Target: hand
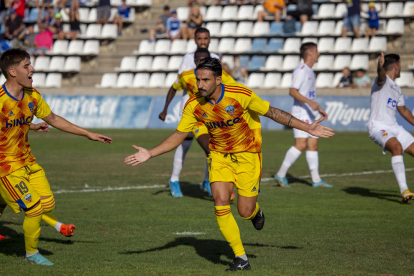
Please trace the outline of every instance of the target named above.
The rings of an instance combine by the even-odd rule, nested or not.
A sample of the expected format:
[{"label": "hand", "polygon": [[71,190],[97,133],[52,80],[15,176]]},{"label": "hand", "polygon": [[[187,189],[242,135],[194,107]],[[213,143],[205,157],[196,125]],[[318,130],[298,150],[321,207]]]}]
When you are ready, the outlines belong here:
[{"label": "hand", "polygon": [[127,163],[125,164],[135,166],[141,163],[143,163],[147,161],[152,157],[150,152],[147,149],[133,145],[132,147],[140,151],[138,151],[138,152],[125,158],[124,163]]},{"label": "hand", "polygon": [[384,57],[384,53],[382,52],[381,51],[381,56],[378,57],[378,66],[379,68],[383,66],[385,61]]},{"label": "hand", "polygon": [[326,120],[328,118],[328,114],[323,110],[317,102],[311,101],[312,102],[308,103],[310,107],[314,110],[319,112],[322,117],[323,120]]},{"label": "hand", "polygon": [[162,111],[159,115],[159,119],[163,121],[165,121],[167,113],[167,111]]},{"label": "hand", "polygon": [[42,122],[38,124],[32,124],[30,125],[30,129],[35,131],[38,132],[49,132],[49,126],[46,122]]},{"label": "hand", "polygon": [[314,136],[325,138],[328,138],[334,136],[334,130],[330,128],[320,125],[319,123],[323,121],[323,118],[320,119],[312,123],[309,128],[308,133]]},{"label": "hand", "polygon": [[104,143],[111,144],[113,141],[113,139],[103,135],[97,133],[89,132],[87,138],[94,141],[98,141]]}]

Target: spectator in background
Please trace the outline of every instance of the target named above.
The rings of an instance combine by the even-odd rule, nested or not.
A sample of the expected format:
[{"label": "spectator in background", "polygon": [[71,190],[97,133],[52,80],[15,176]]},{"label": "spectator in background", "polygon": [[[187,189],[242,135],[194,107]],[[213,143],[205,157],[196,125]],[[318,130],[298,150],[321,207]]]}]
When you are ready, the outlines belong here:
[{"label": "spectator in background", "polygon": [[193,4],[190,8],[190,12],[188,17],[185,22],[187,24],[182,26],[181,31],[183,39],[187,40],[190,39],[194,39],[194,34],[196,29],[202,26],[203,17],[197,4]]},{"label": "spectator in background", "polygon": [[[9,12],[9,17],[7,21],[6,20],[5,31],[5,35],[6,39],[11,40],[13,40],[18,37],[24,28],[24,24],[21,17],[17,15],[14,9],[10,9]],[[18,41],[15,41],[12,46],[17,47],[19,43]]]},{"label": "spectator in background", "polygon": [[42,56],[45,55],[45,51],[51,50],[53,43],[53,34],[47,29],[45,24],[40,24],[39,27],[39,33],[36,35],[35,40],[35,44],[34,49],[35,47],[35,53]]},{"label": "spectator in background", "polygon": [[118,6],[118,16],[114,16],[113,23],[118,25],[118,35],[122,35],[123,23],[123,18],[129,18],[130,8],[126,3],[126,0],[122,0],[122,4]]},{"label": "spectator in background", "polygon": [[263,6],[264,7],[264,11],[259,11],[257,21],[260,22],[264,21],[265,17],[268,16],[273,16],[273,14],[275,18],[275,22],[280,22],[281,20],[281,15],[285,7],[285,1],[283,0],[266,0]]},{"label": "spectator in background", "polygon": [[166,37],[166,28],[167,22],[170,17],[170,7],[167,5],[165,5],[163,9],[163,14],[159,16],[156,27],[149,30],[149,41],[151,42],[155,42],[155,38],[161,38]]},{"label": "spectator in background", "polygon": [[54,15],[53,17],[54,12],[53,9],[49,10],[44,10],[42,7],[42,9],[39,13],[37,23],[38,25],[43,24],[45,24],[48,29],[53,25],[54,21]]},{"label": "spectator in background", "polygon": [[30,26],[26,28],[25,31],[20,34],[18,38],[21,41],[22,45],[30,55],[34,55],[35,53],[35,41],[36,33],[35,35],[33,26]]},{"label": "spectator in background", "polygon": [[110,17],[111,7],[110,0],[99,0],[99,2],[97,8],[97,19],[96,23],[100,24],[107,24]]},{"label": "spectator in background", "polygon": [[293,0],[289,1],[289,4],[294,4],[298,5],[296,10],[288,11],[286,20],[287,18],[288,20],[289,16],[294,18],[298,21],[300,20],[302,24],[309,20],[313,14],[312,1],[313,0]]},{"label": "spectator in background", "polygon": [[5,25],[6,20],[7,12],[8,9],[6,5],[6,1],[4,0],[0,0],[0,16],[1,24],[4,25]]},{"label": "spectator in background", "polygon": [[53,33],[52,34],[56,35],[58,40],[63,40],[69,33],[63,31],[63,24],[62,17],[61,13],[57,13],[55,16],[54,24],[50,27],[49,26],[49,30]]},{"label": "spectator in background", "polygon": [[68,15],[67,10],[65,7],[63,10],[69,17],[69,19],[70,31],[68,35],[70,36],[72,40],[76,40],[78,34],[81,32],[80,27],[80,22],[79,9],[78,9],[71,7]]},{"label": "spectator in background", "polygon": [[25,18],[25,11],[26,5],[25,0],[14,0],[11,5],[11,8],[15,10],[16,15],[23,19]]},{"label": "spectator in background", "polygon": [[353,31],[355,34],[356,38],[360,38],[360,34],[359,30],[360,24],[360,20],[361,4],[362,6],[361,0],[345,0],[345,1],[347,5],[348,12],[346,16],[344,18],[344,22],[342,32],[342,37],[347,37],[347,31]]},{"label": "spectator in background", "polygon": [[181,35],[180,30],[181,25],[180,21],[177,17],[177,13],[175,9],[171,13],[171,17],[167,20],[166,33],[166,37],[170,39],[172,41],[176,39],[180,39]]},{"label": "spectator in background", "polygon": [[356,83],[357,87],[371,87],[371,79],[370,77],[366,75],[366,73],[364,69],[359,69],[356,74],[357,75],[356,79]]},{"label": "spectator in background", "polygon": [[241,65],[239,56],[235,56],[234,59],[234,67],[231,71],[230,74],[234,79],[237,82],[242,84],[246,84],[246,82],[248,75],[247,70],[243,67]]},{"label": "spectator in background", "polygon": [[368,27],[366,31],[366,38],[369,38],[370,34],[372,36],[370,37],[375,37],[376,33],[376,32],[379,28],[379,15],[378,15],[382,10],[382,6],[381,8],[378,12],[376,9],[375,4],[374,2],[370,2],[369,5],[369,10],[366,12],[369,17],[368,20]]},{"label": "spectator in background", "polygon": [[342,70],[343,76],[340,81],[338,85],[337,84],[337,88],[350,88],[355,87],[354,82],[353,84],[353,79],[349,67],[348,69],[347,67]]}]

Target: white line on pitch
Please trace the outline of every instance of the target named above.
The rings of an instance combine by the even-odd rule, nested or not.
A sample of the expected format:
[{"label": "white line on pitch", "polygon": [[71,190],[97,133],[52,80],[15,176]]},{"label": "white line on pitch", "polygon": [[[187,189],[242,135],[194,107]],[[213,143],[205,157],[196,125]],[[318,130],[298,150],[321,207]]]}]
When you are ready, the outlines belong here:
[{"label": "white line on pitch", "polygon": [[201,232],[180,232],[182,233],[177,232],[172,234],[177,235],[204,235],[207,233]]}]

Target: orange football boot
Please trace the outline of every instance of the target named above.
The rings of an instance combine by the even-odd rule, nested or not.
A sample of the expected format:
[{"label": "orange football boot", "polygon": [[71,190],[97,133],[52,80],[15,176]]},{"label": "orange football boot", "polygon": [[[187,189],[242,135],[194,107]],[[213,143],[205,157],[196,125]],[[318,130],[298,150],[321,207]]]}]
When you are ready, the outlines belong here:
[{"label": "orange football boot", "polygon": [[75,230],[76,226],[73,224],[67,224],[69,225],[62,224],[60,228],[60,232],[63,236],[68,237],[72,237],[73,235],[73,231]]}]

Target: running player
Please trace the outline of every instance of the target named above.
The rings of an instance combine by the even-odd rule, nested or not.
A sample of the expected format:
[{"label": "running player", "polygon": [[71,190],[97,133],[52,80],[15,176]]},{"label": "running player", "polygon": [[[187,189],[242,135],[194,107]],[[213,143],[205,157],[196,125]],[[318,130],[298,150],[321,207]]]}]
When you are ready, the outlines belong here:
[{"label": "running player", "polygon": [[[194,135],[191,132],[189,135],[177,149],[174,156],[173,171],[169,182],[172,196],[175,197],[182,197],[183,195],[180,188],[179,178],[186,155],[192,143]],[[195,42],[197,46],[197,49],[202,48],[208,49],[211,40],[209,30],[205,28],[197,28],[195,32]],[[195,51],[188,53],[184,56],[179,68],[178,75],[179,77],[183,72],[197,68],[196,67],[194,57]],[[159,118],[163,121],[165,121],[169,104],[174,97],[177,90],[172,86],[169,90],[166,99],[164,110],[159,114]],[[201,187],[211,195],[211,191],[208,176],[208,167],[206,163],[205,177]],[[181,100],[180,111],[180,118],[182,115],[182,111],[186,102],[189,98],[189,95],[186,90],[183,90],[183,96]],[[219,60],[219,56],[210,52],[210,56]],[[175,84],[178,85],[178,78]]]},{"label": "running player", "polygon": [[42,219],[57,229],[62,225],[52,213],[55,206],[55,201],[44,171],[37,163],[32,153],[28,139],[28,133],[33,116],[42,119],[48,124],[63,131],[78,135],[84,136],[88,139],[105,143],[113,143],[111,138],[91,132],[72,124],[61,117],[54,114],[37,90],[32,87],[32,77],[34,70],[30,63],[30,56],[25,50],[15,48],[5,51],[0,58],[0,68],[7,81],[0,88],[0,119],[2,123],[0,145],[1,150],[0,155],[0,195],[8,206],[16,213],[23,211],[25,215],[23,225],[26,253],[26,263],[50,266],[54,264],[42,256],[37,250],[38,240],[40,233],[40,223]]},{"label": "running player", "polygon": [[210,138],[209,172],[217,222],[224,237],[234,251],[235,259],[227,270],[245,270],[251,268],[241,241],[239,229],[230,209],[230,198],[234,184],[238,190],[238,212],[245,220],[251,220],[256,230],[260,230],[264,227],[265,218],[257,202],[257,198],[260,188],[262,161],[261,147],[262,141],[259,115],[265,116],[281,124],[309,132],[313,135],[327,138],[334,135],[332,129],[319,125],[323,118],[310,125],[295,118],[286,112],[269,106],[268,102],[261,100],[252,90],[239,83],[226,85],[221,83],[222,68],[220,62],[213,58],[204,58],[196,68],[197,85],[200,95],[195,94],[188,101],[183,111],[183,116],[175,132],[156,147],[148,150],[141,147],[133,146],[138,152],[125,158],[125,163],[134,166],[147,161],[151,158],[172,150],[179,145],[193,128],[196,123],[201,122],[207,127]]},{"label": "running player", "polygon": [[405,106],[404,97],[400,88],[394,80],[400,77],[401,64],[399,55],[395,54],[389,54],[384,56],[383,52],[378,59],[377,77],[374,81],[371,90],[371,113],[368,125],[369,137],[377,144],[383,148],[383,154],[390,150],[392,156],[391,161],[393,170],[402,195],[402,201],[405,202],[414,198],[414,194],[409,191],[407,184],[403,159],[403,151],[414,156],[414,137],[396,122],[396,110],[411,124],[414,125],[414,118],[410,110]]},{"label": "running player", "polygon": [[[317,49],[317,45],[310,42],[302,44],[300,50],[300,54],[305,63],[300,64],[294,71],[292,75],[292,82],[289,93],[294,99],[294,104],[292,110],[292,115],[304,122],[311,124],[315,121],[317,113],[321,114],[323,119],[327,119],[328,116],[315,100],[316,96],[315,74],[311,67],[317,62],[320,54]],[[287,171],[294,163],[306,148],[306,158],[311,173],[312,181],[312,187],[333,187],[321,180],[318,169],[319,165],[318,152],[318,138],[302,130],[294,128],[293,132],[295,140],[295,144],[287,152],[283,162],[279,170],[274,177],[275,181],[282,187],[290,187],[286,175]]]}]

